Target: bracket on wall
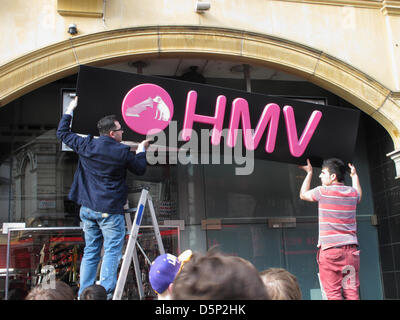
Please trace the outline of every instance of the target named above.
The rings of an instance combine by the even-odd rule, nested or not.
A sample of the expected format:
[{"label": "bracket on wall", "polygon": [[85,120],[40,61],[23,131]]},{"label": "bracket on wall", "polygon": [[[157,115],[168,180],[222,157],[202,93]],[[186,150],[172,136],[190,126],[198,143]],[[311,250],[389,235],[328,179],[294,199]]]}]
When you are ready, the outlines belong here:
[{"label": "bracket on wall", "polygon": [[386,156],[391,158],[394,161],[396,174],[395,179],[399,179],[400,177],[400,149],[398,149],[386,154]]},{"label": "bracket on wall", "polygon": [[3,234],[7,234],[10,228],[11,229],[16,229],[21,228],[21,229],[26,227],[26,224],[24,223],[17,223],[13,222],[15,223],[3,223],[2,228],[2,232]]},{"label": "bracket on wall", "polygon": [[164,226],[173,226],[171,227],[179,226],[179,229],[180,231],[185,230],[185,221],[183,220],[164,220],[163,223]]},{"label": "bracket on wall", "polygon": [[221,219],[205,219],[201,221],[201,229],[204,230],[221,230],[222,228],[221,223]]},{"label": "bracket on wall", "polygon": [[289,217],[287,218],[269,218],[268,221],[268,227],[271,228],[295,228],[296,226],[296,218]]},{"label": "bracket on wall", "polygon": [[103,0],[57,0],[57,11],[60,15],[65,16],[75,16],[86,17],[99,18],[103,17]]}]

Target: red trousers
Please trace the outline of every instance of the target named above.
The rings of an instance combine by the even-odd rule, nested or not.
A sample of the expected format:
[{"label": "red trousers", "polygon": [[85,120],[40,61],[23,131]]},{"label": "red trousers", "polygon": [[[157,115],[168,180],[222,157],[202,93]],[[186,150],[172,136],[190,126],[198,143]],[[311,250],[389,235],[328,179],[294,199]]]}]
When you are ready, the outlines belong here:
[{"label": "red trousers", "polygon": [[344,245],[346,246],[336,247],[318,251],[317,260],[319,266],[320,280],[328,300],[342,300],[343,298],[347,300],[359,300],[359,279],[360,259],[358,247],[355,245]]}]

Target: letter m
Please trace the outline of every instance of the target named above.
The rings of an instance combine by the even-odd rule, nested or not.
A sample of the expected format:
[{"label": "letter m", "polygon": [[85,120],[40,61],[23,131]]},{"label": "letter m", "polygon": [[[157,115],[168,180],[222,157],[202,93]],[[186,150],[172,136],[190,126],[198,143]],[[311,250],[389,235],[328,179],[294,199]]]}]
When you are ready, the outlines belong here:
[{"label": "letter m", "polygon": [[254,134],[251,127],[248,103],[244,98],[237,98],[233,101],[232,106],[227,143],[229,147],[233,147],[236,145],[238,129],[240,118],[242,121],[242,126],[244,134],[244,142],[246,149],[251,150],[256,149],[269,122],[267,138],[265,148],[266,152],[271,153],[274,151],[279,120],[280,113],[280,109],[278,105],[273,103],[266,105],[256,127]]}]

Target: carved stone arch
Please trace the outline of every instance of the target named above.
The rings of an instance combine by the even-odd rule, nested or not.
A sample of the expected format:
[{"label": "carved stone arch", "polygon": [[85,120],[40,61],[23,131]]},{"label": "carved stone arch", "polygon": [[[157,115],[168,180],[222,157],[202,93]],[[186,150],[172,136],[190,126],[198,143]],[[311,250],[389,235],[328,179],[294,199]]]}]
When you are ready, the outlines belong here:
[{"label": "carved stone arch", "polygon": [[17,156],[16,176],[21,176],[24,172],[26,165],[30,165],[30,171],[32,171],[36,170],[37,166],[37,162],[36,155],[35,153],[28,149],[29,150],[24,150],[19,154]]}]

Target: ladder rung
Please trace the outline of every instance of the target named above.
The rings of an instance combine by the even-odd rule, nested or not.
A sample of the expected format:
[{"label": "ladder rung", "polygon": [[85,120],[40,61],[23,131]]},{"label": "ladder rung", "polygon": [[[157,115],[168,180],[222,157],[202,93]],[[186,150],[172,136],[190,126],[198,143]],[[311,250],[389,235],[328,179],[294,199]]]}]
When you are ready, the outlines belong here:
[{"label": "ladder rung", "polygon": [[128,209],[127,209],[123,212],[126,213],[133,213],[137,211],[137,208],[130,208]]},{"label": "ladder rung", "polygon": [[143,189],[147,190],[148,191],[151,189],[147,186],[142,186],[144,187],[139,187],[129,191],[129,193],[139,193],[143,191]]}]

